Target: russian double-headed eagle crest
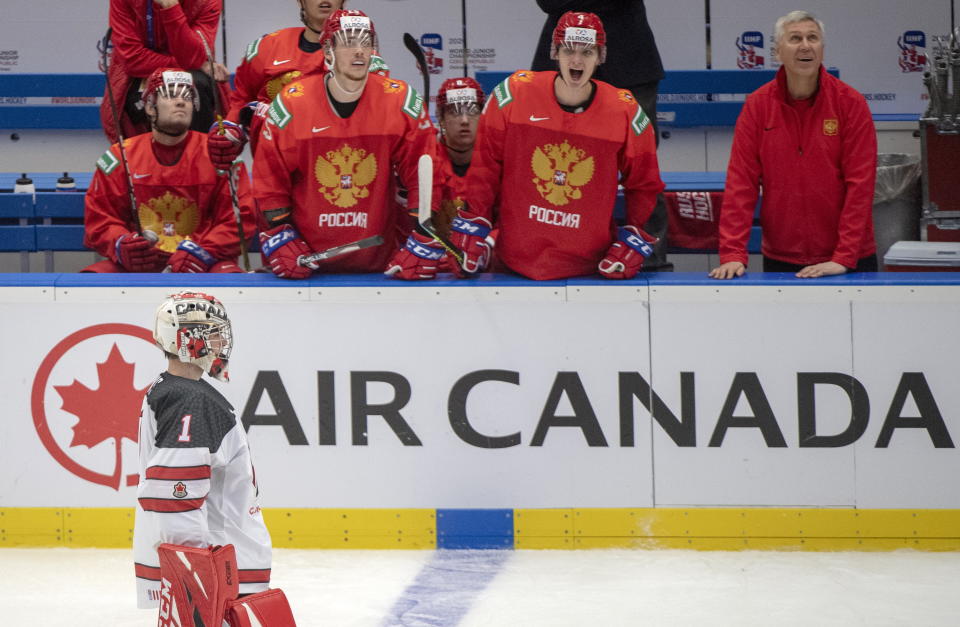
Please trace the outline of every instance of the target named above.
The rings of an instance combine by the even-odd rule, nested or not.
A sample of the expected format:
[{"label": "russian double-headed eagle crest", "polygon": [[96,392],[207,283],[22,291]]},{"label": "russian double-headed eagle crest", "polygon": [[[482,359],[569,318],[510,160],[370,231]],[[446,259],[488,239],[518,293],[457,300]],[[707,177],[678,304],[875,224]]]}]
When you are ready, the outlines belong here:
[{"label": "russian double-headed eagle crest", "polygon": [[302,72],[298,70],[287,72],[268,81],[266,85],[266,92],[269,99],[273,100],[280,91],[287,85],[302,76]]},{"label": "russian double-headed eagle crest", "polygon": [[337,151],[329,151],[324,155],[318,157],[315,166],[315,176],[321,187],[317,188],[329,202],[338,207],[346,208],[355,206],[360,199],[367,198],[370,193],[367,187],[375,180],[377,173],[377,161],[374,154],[368,154],[366,150],[345,145]]},{"label": "russian double-headed eagle crest", "polygon": [[200,220],[199,211],[196,204],[191,200],[166,191],[162,196],[155,197],[140,205],[138,211],[142,229],[155,232],[160,237],[156,247],[167,252],[174,252],[181,241],[187,236],[192,235],[197,228]]},{"label": "russian double-headed eagle crest", "polygon": [[565,140],[562,144],[549,144],[535,149],[532,156],[531,165],[535,177],[532,181],[545,200],[556,206],[562,206],[568,204],[570,200],[578,200],[583,196],[579,188],[590,182],[594,173],[595,166],[593,157],[587,157],[584,150],[572,146]]}]

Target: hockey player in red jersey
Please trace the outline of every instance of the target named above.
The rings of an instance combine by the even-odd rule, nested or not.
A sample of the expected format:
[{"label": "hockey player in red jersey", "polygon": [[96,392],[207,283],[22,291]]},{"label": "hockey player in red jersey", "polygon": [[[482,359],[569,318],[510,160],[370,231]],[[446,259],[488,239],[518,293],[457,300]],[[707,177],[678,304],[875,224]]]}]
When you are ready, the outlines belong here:
[{"label": "hockey player in red jersey", "polygon": [[[287,84],[309,75],[326,72],[325,60],[320,41],[326,19],[334,12],[343,8],[347,0],[297,0],[300,7],[300,18],[304,26],[285,28],[258,38],[247,47],[244,57],[236,71],[227,114],[223,129],[218,125],[210,129],[208,144],[210,154],[215,166],[223,170],[240,155],[249,137],[251,144],[251,152],[255,152],[258,136],[270,102]],[[386,74],[389,68],[375,53],[371,60],[370,71]]]},{"label": "hockey player in red jersey", "polygon": [[269,607],[263,626],[293,625],[288,609],[276,608],[276,598],[268,593],[271,569],[271,539],[262,517],[255,472],[245,431],[229,401],[203,378],[203,374],[227,382],[229,359],[233,344],[232,326],[220,300],[200,292],[182,292],[167,297],[156,310],[153,337],[167,359],[167,370],[156,379],[144,397],[139,426],[139,479],[134,534],[134,554],[138,608],[160,608],[160,625],[190,625],[201,624],[220,627],[236,595],[251,595],[242,601]]},{"label": "hockey player in red jersey", "polygon": [[442,204],[437,227],[445,236],[449,229],[449,225],[466,196],[466,177],[473,155],[479,121],[484,102],[484,93],[478,82],[470,77],[446,79],[437,93],[437,120],[440,131],[440,145],[437,158],[437,168],[442,172],[441,176],[445,181]]},{"label": "hockey player in red jersey", "polygon": [[[417,161],[421,154],[436,154],[436,140],[421,96],[405,82],[367,72],[377,43],[373,22],[360,10],[341,10],[328,17],[321,42],[331,70],[328,74],[310,76],[287,85],[274,99],[262,131],[254,162],[254,193],[268,231],[261,233],[261,251],[272,272],[284,278],[305,278],[317,269],[323,272],[379,272],[385,269],[390,258],[410,232],[409,218],[395,203],[394,167],[410,193],[409,206],[417,207]],[[301,256],[376,235],[384,237],[385,244],[305,266],[298,262]]]},{"label": "hockey player in red jersey", "polygon": [[[598,272],[606,278],[631,278],[638,272],[655,241],[639,227],[645,223],[663,186],[660,179],[652,124],[630,93],[591,78],[606,54],[603,24],[594,14],[569,12],[561,17],[554,31],[551,56],[558,60],[559,72],[516,72],[495,89],[480,120],[477,148],[467,178],[467,208],[454,221],[451,236],[473,266],[481,268],[490,255],[488,236],[493,222],[500,228],[496,241],[498,260],[512,271],[533,279],[559,279]],[[626,196],[626,223],[618,228],[612,217],[619,181]]]},{"label": "hockey player in red jersey", "polygon": [[[217,174],[207,155],[205,134],[187,129],[198,104],[190,73],[175,68],[163,68],[152,73],[144,95],[144,104],[153,132],[126,139],[123,152],[116,143],[100,158],[85,199],[85,245],[107,258],[86,268],[90,272],[158,272],[167,267],[174,272],[240,272],[235,260],[240,250],[238,228],[227,179]],[[242,165],[238,164],[238,196],[244,234],[253,235],[255,225],[247,173]],[[135,202],[137,214],[135,219],[131,202]]]}]

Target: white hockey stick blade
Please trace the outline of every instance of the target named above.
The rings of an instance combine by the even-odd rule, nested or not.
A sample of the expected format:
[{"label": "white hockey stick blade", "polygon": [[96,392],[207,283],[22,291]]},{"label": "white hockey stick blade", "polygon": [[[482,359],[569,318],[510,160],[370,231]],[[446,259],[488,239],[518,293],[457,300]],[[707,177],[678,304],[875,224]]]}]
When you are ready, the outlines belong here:
[{"label": "white hockey stick blade", "polygon": [[431,219],[432,205],[433,181],[433,158],[428,154],[424,154],[419,158],[418,165],[418,188],[419,194],[418,217],[418,221],[421,225],[425,225]]},{"label": "white hockey stick blade", "polygon": [[418,209],[418,223],[417,228],[418,232],[439,242],[462,268],[464,263],[464,253],[448,239],[440,235],[433,225],[432,218],[433,170],[433,158],[428,154],[423,154],[418,160],[418,190],[419,194]]},{"label": "white hockey stick blade", "polygon": [[298,259],[298,264],[303,266],[334,257],[366,248],[380,245],[385,241],[381,235],[377,235],[315,253],[308,255],[301,255]]}]

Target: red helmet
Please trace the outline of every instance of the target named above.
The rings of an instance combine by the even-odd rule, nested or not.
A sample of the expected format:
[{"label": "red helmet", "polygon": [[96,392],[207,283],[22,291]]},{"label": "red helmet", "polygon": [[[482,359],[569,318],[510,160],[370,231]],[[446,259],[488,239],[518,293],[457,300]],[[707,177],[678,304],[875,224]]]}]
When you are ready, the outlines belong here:
[{"label": "red helmet", "polygon": [[600,64],[605,61],[606,53],[606,36],[603,24],[599,17],[593,13],[568,11],[561,16],[553,32],[550,55],[551,59],[558,59],[558,48],[562,46],[585,45],[592,45],[598,48]]},{"label": "red helmet", "polygon": [[471,77],[449,78],[440,86],[436,100],[438,116],[447,105],[460,105],[466,108],[472,105],[478,114],[482,110],[484,103],[484,93],[479,83]]},{"label": "red helmet", "polygon": [[373,49],[378,50],[377,36],[373,22],[362,10],[348,10],[340,9],[331,14],[324,24],[319,44],[323,46],[332,45],[335,36],[340,32],[342,37],[349,35],[360,35],[365,32],[369,35]]},{"label": "red helmet", "polygon": [[181,68],[170,67],[155,69],[147,80],[145,88],[141,95],[143,103],[155,104],[158,92],[167,97],[179,96],[189,94],[192,100],[194,111],[199,110],[199,102],[198,93],[194,85],[192,75]]}]

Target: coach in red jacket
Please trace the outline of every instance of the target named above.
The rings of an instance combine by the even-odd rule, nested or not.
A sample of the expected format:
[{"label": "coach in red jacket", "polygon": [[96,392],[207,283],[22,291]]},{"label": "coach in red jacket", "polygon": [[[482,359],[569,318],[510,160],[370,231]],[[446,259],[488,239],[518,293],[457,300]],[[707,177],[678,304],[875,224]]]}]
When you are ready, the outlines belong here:
[{"label": "coach in red jacket", "polygon": [[876,173],[877,140],[871,114],[863,95],[826,72],[822,66],[824,27],[812,14],[796,10],[779,19],[775,24],[774,46],[782,65],[774,80],[748,96],[736,125],[720,219],[720,266],[709,272],[712,278],[727,279],[743,275],[748,259],[746,248],[757,198],[763,186],[761,211],[763,268],[764,272],[794,272],[798,278],[812,278],[854,271],[877,271],[876,247],[872,219],[872,205]]}]

